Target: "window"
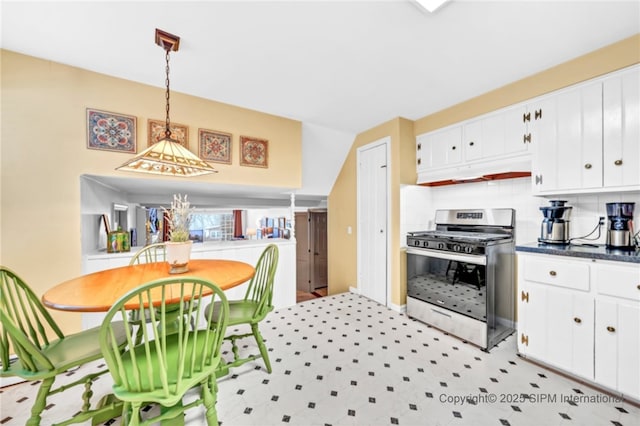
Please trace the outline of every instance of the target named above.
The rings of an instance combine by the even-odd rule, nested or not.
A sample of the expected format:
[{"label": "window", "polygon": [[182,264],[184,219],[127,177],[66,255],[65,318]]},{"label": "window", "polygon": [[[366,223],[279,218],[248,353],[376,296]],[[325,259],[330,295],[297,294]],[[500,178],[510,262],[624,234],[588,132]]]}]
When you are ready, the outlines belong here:
[{"label": "window", "polygon": [[225,210],[196,210],[192,216],[190,227],[190,231],[195,231],[193,235],[200,235],[201,230],[202,241],[219,241],[230,240],[233,238],[234,230],[233,215],[231,211]]}]

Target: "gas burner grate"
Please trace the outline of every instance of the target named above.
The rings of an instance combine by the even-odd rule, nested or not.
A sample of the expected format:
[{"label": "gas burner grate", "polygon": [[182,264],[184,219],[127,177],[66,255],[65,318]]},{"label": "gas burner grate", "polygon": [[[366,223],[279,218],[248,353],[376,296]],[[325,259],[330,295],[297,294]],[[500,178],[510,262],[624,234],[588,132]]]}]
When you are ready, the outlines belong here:
[{"label": "gas burner grate", "polygon": [[472,241],[483,242],[507,239],[511,238],[511,235],[505,234],[474,232],[454,231],[425,231],[421,232],[414,232],[409,235],[415,238],[436,239],[443,239],[461,241]]}]

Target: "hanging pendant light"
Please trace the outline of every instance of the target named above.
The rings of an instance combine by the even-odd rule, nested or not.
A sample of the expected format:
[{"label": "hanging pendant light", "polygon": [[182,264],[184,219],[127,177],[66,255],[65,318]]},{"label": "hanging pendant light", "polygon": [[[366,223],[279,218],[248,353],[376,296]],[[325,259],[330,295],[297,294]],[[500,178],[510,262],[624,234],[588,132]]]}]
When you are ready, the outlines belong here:
[{"label": "hanging pendant light", "polygon": [[188,150],[176,140],[171,138],[170,121],[169,115],[170,109],[169,70],[169,54],[171,50],[177,51],[180,38],[156,28],[155,42],[165,50],[166,66],[166,108],[165,137],[142,152],[120,166],[116,170],[130,171],[173,176],[197,176],[217,172],[213,167]]}]

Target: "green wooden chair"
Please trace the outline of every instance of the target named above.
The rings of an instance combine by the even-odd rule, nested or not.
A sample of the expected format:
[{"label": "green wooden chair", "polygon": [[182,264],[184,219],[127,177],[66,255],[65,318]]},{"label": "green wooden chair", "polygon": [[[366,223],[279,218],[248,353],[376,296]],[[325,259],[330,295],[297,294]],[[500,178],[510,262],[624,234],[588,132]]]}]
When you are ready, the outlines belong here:
[{"label": "green wooden chair", "polygon": [[[259,258],[255,268],[255,273],[250,282],[244,298],[240,300],[229,300],[229,327],[245,324],[251,326],[251,333],[237,334],[228,334],[224,339],[231,341],[234,360],[221,366],[220,376],[227,373],[229,367],[236,367],[253,360],[262,357],[268,372],[272,372],[268,351],[258,327],[259,323],[273,310],[272,298],[275,273],[277,268],[279,253],[277,245],[269,244]],[[260,355],[255,354],[241,358],[236,341],[250,336],[254,337],[260,351]],[[210,306],[214,306],[213,312],[217,312],[219,307],[214,304],[208,306],[205,312],[209,312]]]},{"label": "green wooden chair", "polygon": [[[100,346],[114,381],[113,392],[116,397],[124,402],[122,424],[135,425],[146,425],[163,420],[176,419],[186,410],[202,403],[206,407],[207,425],[218,425],[217,414],[215,406],[217,391],[216,374],[221,358],[221,347],[228,320],[228,302],[222,290],[212,282],[192,277],[172,277],[147,283],[127,293],[114,304],[105,317],[99,337]],[[121,319],[129,325],[131,309],[143,312],[148,309],[150,322],[142,327],[142,340],[138,343],[134,332],[127,333],[128,349],[123,352],[118,350],[117,330],[112,329],[113,319]],[[201,326],[194,329],[189,328],[183,321],[178,321],[178,330],[167,334],[166,329],[175,320],[171,312],[177,307],[180,316],[190,315],[202,320]],[[212,299],[218,308],[215,314],[210,312],[206,316],[202,311],[202,304],[185,303],[199,298],[208,293],[212,293]],[[149,403],[161,404],[160,414],[152,418],[141,418],[141,408]],[[186,392],[197,385],[201,386],[200,398],[184,406],[182,399]],[[155,300],[151,310],[149,300]]]},{"label": "green wooden chair", "polygon": [[141,249],[134,254],[129,264],[132,265],[146,263],[158,262],[162,262],[166,261],[166,247],[165,243],[154,243],[146,246]]},{"label": "green wooden chair", "polygon": [[[22,279],[8,268],[0,266],[0,376],[17,376],[29,381],[40,382],[39,390],[33,404],[27,425],[39,425],[42,420],[41,414],[46,405],[47,397],[79,385],[84,386],[81,409],[70,418],[58,424],[63,425],[84,422],[93,418],[95,423],[107,420],[119,412],[121,403],[115,403],[107,399],[103,400],[92,409],[90,399],[93,394],[91,387],[94,380],[109,370],[97,371],[93,369],[91,374],[81,374],[81,369],[75,373],[80,378],[70,383],[53,387],[56,378],[67,371],[103,357],[98,341],[100,328],[95,328],[68,335],[64,334],[36,295]],[[123,323],[112,324],[114,346],[120,349],[125,341],[125,331]],[[17,356],[14,358],[9,355],[13,352]]]}]

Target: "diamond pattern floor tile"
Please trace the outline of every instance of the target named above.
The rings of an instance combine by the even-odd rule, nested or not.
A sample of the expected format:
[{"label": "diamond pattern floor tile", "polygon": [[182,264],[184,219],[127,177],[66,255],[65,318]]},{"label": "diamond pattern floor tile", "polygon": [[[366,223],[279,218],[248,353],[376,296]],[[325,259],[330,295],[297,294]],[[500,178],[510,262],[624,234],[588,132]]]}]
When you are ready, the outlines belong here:
[{"label": "diamond pattern floor tile", "polygon": [[[596,390],[517,357],[515,337],[509,337],[487,353],[474,346],[355,294],[346,293],[307,301],[271,313],[260,326],[269,350],[273,372],[268,374],[261,359],[242,365],[220,380],[217,407],[219,420],[223,426],[242,425],[486,425],[509,426],[550,425],[607,425],[638,426],[640,409],[632,404],[612,400],[576,403],[568,400],[573,396],[607,397]],[[0,389],[2,408],[0,425],[24,425],[36,389],[28,383]],[[43,414],[47,424],[60,420],[80,397],[64,395],[51,398],[52,406]],[[203,410],[195,407],[185,415],[186,425],[193,426],[205,424]],[[109,391],[110,378],[106,375],[96,387],[95,400]],[[241,345],[241,354],[257,353],[257,347],[251,338]],[[537,398],[542,394],[556,397],[556,402],[522,399],[522,393]],[[119,426],[121,418],[115,418],[106,424]],[[230,347],[225,346],[225,358],[231,358]],[[196,397],[193,389],[189,397]]]}]

